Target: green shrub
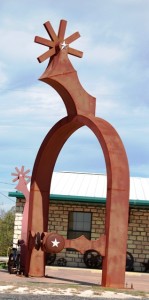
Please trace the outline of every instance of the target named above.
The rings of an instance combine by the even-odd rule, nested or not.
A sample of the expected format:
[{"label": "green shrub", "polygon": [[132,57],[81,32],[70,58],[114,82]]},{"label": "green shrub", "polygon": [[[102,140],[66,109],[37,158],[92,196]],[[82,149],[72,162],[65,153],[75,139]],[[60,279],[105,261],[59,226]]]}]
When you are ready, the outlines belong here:
[{"label": "green shrub", "polygon": [[14,206],[12,209],[6,212],[1,210],[0,213],[0,256],[7,256],[8,247],[12,246],[13,240],[14,224],[15,212]]}]

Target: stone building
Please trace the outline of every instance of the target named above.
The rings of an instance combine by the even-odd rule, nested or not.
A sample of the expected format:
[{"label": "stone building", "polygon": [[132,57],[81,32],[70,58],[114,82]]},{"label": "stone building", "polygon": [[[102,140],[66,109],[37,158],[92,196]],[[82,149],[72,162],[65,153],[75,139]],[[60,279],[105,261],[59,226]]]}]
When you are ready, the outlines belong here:
[{"label": "stone building", "polygon": [[[50,197],[48,231],[53,232],[57,232],[67,238],[72,239],[82,235],[84,235],[89,239],[97,239],[102,234],[104,234],[105,222],[105,211],[107,180],[106,176],[101,174],[96,174],[64,172],[54,172],[53,174]],[[134,261],[134,271],[145,271],[143,263],[147,263],[149,260],[149,178],[144,178],[130,177],[130,184],[129,209],[128,236],[127,251],[133,255]],[[14,228],[14,243],[15,245],[20,237],[22,214],[25,201],[23,194],[19,192],[10,192],[8,196],[16,197],[16,212]],[[80,267],[86,267],[83,259],[83,255],[72,249],[64,249],[63,251],[57,254],[54,264],[57,264],[60,258],[65,258],[67,262],[67,266]]]}]

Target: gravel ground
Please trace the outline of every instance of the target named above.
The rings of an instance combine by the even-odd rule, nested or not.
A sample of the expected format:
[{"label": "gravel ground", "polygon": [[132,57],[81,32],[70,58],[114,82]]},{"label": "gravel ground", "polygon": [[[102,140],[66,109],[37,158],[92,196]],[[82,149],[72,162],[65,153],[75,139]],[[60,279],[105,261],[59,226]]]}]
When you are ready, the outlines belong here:
[{"label": "gravel ground", "polygon": [[[41,296],[35,295],[27,295],[5,294],[1,294],[0,297],[0,299],[11,300],[26,300],[28,299],[33,300],[37,299],[40,300],[44,299],[45,300],[86,300],[93,299],[98,300],[96,299],[103,300],[107,300],[107,298],[102,297],[96,297],[92,298],[86,297],[70,296],[60,295],[39,295]],[[141,298],[139,297],[136,299],[140,300],[138,299],[144,300],[148,300],[149,298]],[[109,299],[116,300],[121,299],[123,298],[119,298],[115,297],[117,298],[108,298]],[[126,298],[124,299],[130,300],[134,300],[134,298]]]}]

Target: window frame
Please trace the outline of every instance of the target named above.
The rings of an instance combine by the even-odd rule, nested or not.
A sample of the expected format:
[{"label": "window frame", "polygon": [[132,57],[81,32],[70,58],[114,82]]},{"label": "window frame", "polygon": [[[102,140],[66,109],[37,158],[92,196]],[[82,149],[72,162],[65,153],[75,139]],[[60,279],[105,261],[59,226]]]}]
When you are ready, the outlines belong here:
[{"label": "window frame", "polygon": [[[83,235],[89,240],[91,240],[92,221],[92,212],[76,211],[69,211],[68,215],[68,219],[67,234],[67,239],[74,239],[80,237],[82,235]],[[87,214],[85,215],[89,214],[90,216],[90,221],[88,222],[89,224],[90,230],[85,230],[82,228],[81,230],[77,229],[73,229],[69,228],[72,227],[70,226],[71,220],[71,215],[74,215],[72,214],[76,214],[76,218],[77,218],[77,214],[84,214],[82,215]],[[84,222],[82,220],[82,222],[84,226]],[[74,220],[75,224],[77,221]],[[73,223],[72,225],[73,228]],[[73,235],[74,232],[74,237]]]}]

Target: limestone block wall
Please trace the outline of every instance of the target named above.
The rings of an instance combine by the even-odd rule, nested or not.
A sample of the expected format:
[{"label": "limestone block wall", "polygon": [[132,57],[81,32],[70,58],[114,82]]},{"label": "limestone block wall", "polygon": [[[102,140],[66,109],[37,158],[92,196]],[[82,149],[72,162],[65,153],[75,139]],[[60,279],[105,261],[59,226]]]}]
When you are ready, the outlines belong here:
[{"label": "limestone block wall", "polygon": [[138,271],[143,271],[144,269],[143,265],[140,263],[145,262],[147,262],[149,258],[149,210],[146,210],[138,208],[131,208],[130,211],[129,223],[128,232],[128,251],[130,251],[133,255],[135,263],[134,264],[134,269]]},{"label": "limestone block wall", "polygon": [[25,201],[24,199],[17,199],[16,202],[16,211],[15,215],[14,228],[13,243],[13,247],[16,247],[17,245],[18,239],[20,239],[21,235],[22,218],[22,217]]},{"label": "limestone block wall", "polygon": [[[92,222],[91,239],[96,239],[102,234],[104,234],[105,222],[105,206],[97,204],[92,205],[84,204],[65,204],[58,202],[51,201],[49,208],[49,214],[48,231],[52,231],[57,232],[67,238],[68,216],[70,211],[87,212],[92,212]],[[141,262],[147,262],[149,258],[149,209],[130,208],[129,222],[128,229],[128,244],[127,251],[133,254],[134,260],[134,271],[144,271],[144,267]],[[54,264],[57,265],[57,260],[60,258],[65,258],[67,261],[67,266],[80,267],[86,267],[83,260],[83,255],[78,252],[74,251],[69,251],[65,249],[63,251],[57,254],[56,259]],[[20,199],[17,199],[16,208],[16,215],[14,227],[14,242],[15,244],[20,237],[21,229],[22,211],[23,213],[24,200]]]}]

